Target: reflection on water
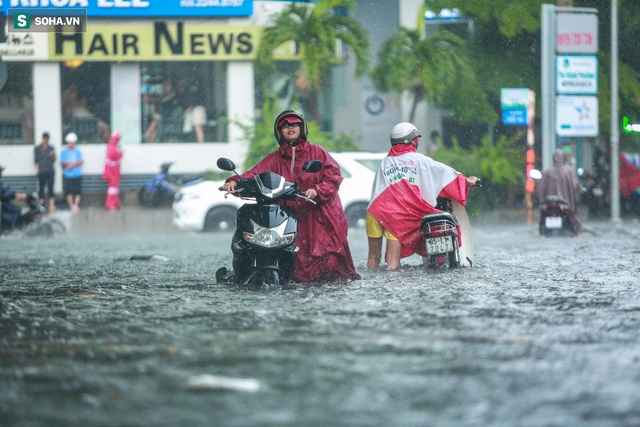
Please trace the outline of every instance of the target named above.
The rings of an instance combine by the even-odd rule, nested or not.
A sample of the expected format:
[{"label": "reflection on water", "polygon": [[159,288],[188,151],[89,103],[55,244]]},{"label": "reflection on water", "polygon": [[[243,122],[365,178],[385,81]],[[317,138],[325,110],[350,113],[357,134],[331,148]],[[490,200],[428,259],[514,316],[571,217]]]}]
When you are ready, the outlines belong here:
[{"label": "reflection on water", "polygon": [[[408,259],[409,266],[396,273],[366,271],[366,239],[362,230],[351,230],[351,248],[362,280],[347,285],[305,286],[283,291],[251,292],[214,284],[215,269],[230,264],[229,235],[196,234],[93,236],[84,239],[71,235],[54,239],[1,241],[0,275],[0,418],[6,426],[88,425],[291,426],[340,425],[411,426],[438,425],[639,425],[640,417],[637,368],[640,357],[639,225],[631,223],[619,228],[603,224],[581,239],[550,239],[537,236],[534,229],[524,226],[477,226],[474,232],[477,268],[439,273],[425,272],[417,258]],[[149,255],[161,255],[168,260],[145,260]]]}]

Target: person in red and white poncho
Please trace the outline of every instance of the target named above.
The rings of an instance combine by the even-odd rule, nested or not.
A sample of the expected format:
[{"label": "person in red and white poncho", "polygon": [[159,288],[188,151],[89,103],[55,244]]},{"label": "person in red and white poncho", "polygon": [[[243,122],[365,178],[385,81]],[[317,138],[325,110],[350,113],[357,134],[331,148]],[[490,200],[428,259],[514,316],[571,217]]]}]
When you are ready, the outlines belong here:
[{"label": "person in red and white poncho", "polygon": [[391,148],[387,156],[381,163],[376,173],[372,189],[371,201],[368,207],[366,225],[369,247],[367,268],[378,268],[381,260],[383,236],[387,238],[386,257],[387,269],[394,270],[400,268],[400,260],[415,253],[426,257],[424,241],[419,230],[420,222],[425,214],[440,212],[435,207],[438,197],[445,197],[455,200],[465,206],[470,189],[479,179],[474,176],[468,178],[450,167],[417,152],[419,146],[421,134],[412,123],[402,122],[393,127],[390,136]]}]

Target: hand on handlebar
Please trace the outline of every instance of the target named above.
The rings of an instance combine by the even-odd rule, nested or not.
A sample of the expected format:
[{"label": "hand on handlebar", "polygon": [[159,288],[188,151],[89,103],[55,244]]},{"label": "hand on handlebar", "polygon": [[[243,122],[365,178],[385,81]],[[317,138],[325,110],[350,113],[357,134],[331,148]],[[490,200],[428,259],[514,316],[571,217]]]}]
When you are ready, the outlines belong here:
[{"label": "hand on handlebar", "polygon": [[466,185],[468,188],[476,186],[481,188],[480,179],[474,176],[472,176],[466,178]]},{"label": "hand on handlebar", "polygon": [[223,191],[227,191],[225,192],[230,193],[234,192],[237,182],[232,180],[232,181],[225,182],[221,188],[220,186],[220,190]]}]

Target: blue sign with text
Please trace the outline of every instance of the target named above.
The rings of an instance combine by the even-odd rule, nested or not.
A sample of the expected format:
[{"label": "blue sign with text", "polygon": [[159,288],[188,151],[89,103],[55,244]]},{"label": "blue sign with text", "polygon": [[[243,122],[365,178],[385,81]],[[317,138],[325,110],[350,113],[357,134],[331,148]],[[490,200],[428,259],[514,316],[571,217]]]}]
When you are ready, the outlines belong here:
[{"label": "blue sign with text", "polygon": [[502,123],[506,125],[527,125],[527,108],[515,108],[511,109],[502,109]]},{"label": "blue sign with text", "polygon": [[199,17],[203,18],[229,16],[250,16],[253,12],[253,0],[59,0],[55,1],[45,0],[9,0],[0,2],[0,11],[5,13],[12,8],[46,10],[66,10],[85,9],[88,17],[102,17],[106,18],[117,17],[121,18],[162,17],[166,18],[175,17]]}]

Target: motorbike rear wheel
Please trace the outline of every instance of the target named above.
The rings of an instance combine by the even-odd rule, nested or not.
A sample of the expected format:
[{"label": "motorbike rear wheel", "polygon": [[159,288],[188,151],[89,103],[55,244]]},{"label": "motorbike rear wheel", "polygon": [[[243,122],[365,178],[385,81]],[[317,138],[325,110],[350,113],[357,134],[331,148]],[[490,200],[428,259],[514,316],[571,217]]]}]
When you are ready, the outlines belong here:
[{"label": "motorbike rear wheel", "polygon": [[142,188],[139,192],[139,197],[140,205],[144,207],[158,207],[162,202],[164,198],[162,193],[157,190],[146,188]]}]

